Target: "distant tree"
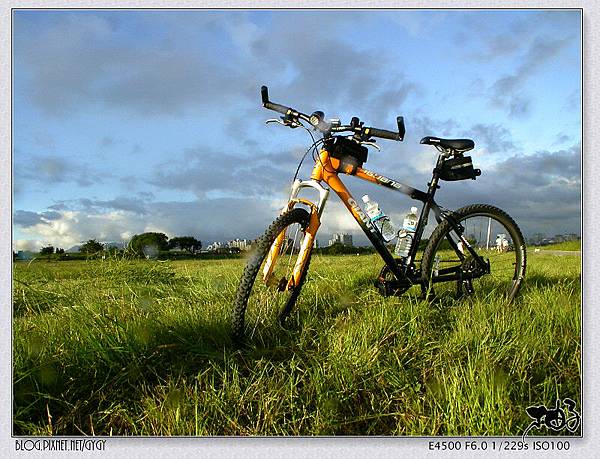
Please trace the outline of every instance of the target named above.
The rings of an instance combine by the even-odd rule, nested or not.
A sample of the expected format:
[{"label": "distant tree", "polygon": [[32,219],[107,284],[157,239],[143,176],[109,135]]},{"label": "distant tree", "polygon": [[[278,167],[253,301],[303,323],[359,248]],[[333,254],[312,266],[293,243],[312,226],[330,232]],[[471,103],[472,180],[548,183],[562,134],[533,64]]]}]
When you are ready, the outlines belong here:
[{"label": "distant tree", "polygon": [[130,241],[128,247],[129,250],[139,256],[150,256],[157,255],[159,251],[168,250],[168,238],[164,233],[149,232],[136,235],[134,235]]},{"label": "distant tree", "polygon": [[82,244],[79,250],[80,252],[88,254],[92,254],[100,252],[104,249],[103,245],[94,239],[91,239],[86,242]]},{"label": "distant tree", "polygon": [[62,248],[56,248],[55,253],[61,255],[65,253],[65,250]]},{"label": "distant tree", "polygon": [[117,247],[113,246],[111,246],[105,249],[110,255],[114,255],[120,253],[121,253],[122,250]]},{"label": "distant tree", "polygon": [[541,233],[537,232],[539,233],[535,233],[528,238],[528,243],[535,245],[537,245],[541,243],[545,238],[545,234]]},{"label": "distant tree", "polygon": [[337,255],[345,253],[345,248],[343,244],[339,242],[335,242],[334,244],[330,245],[327,249],[327,253],[333,255]]},{"label": "distant tree", "polygon": [[241,253],[241,249],[237,247],[219,247],[212,252],[219,255],[237,254]]},{"label": "distant tree", "polygon": [[185,250],[193,254],[196,251],[200,250],[202,247],[202,243],[198,240],[193,237],[189,236],[182,237],[176,237],[169,240],[168,247],[171,248],[178,248],[182,250]]},{"label": "distant tree", "polygon": [[52,246],[46,246],[41,249],[39,253],[41,255],[50,255],[54,253],[54,247]]}]

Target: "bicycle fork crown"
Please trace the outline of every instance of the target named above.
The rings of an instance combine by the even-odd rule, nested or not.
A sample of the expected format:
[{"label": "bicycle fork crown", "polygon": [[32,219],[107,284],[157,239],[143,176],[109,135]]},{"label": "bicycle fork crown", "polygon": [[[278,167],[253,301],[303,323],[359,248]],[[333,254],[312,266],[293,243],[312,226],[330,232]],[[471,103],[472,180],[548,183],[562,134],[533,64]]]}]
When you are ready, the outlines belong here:
[{"label": "bicycle fork crown", "polygon": [[[299,200],[298,197],[299,191],[303,188],[312,188],[318,191],[319,195],[319,201],[316,207],[317,213],[320,219],[326,202],[328,198],[329,194],[329,190],[325,188],[318,182],[314,180],[309,180],[303,181],[297,178],[293,183],[291,188],[291,192],[289,200],[289,203],[296,202],[301,202],[310,205],[309,201],[303,200]],[[289,204],[284,210],[284,211],[289,209]]]}]

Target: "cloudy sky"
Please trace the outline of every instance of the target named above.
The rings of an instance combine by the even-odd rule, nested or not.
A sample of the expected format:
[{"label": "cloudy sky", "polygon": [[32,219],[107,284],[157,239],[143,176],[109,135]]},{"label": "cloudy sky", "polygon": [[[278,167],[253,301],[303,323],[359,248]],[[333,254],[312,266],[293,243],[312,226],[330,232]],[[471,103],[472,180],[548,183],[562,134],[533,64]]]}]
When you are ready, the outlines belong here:
[{"label": "cloudy sky", "polygon": [[[14,11],[13,25],[13,248],[33,250],[47,244],[68,248],[92,237],[104,241],[127,241],[133,234],[158,230],[170,236],[194,235],[206,245],[215,240],[258,237],[283,206],[299,158],[310,143],[307,132],[263,123],[274,114],[260,107],[260,85],[269,85],[271,99],[309,113],[318,109],[345,122],[356,114],[369,125],[393,130],[397,114],[405,117],[407,133],[403,143],[380,140],[381,152],[371,151],[366,167],[423,190],[434,165],[435,149],[418,144],[423,135],[474,138],[473,161],[484,172],[476,181],[443,183],[437,201],[450,209],[477,201],[500,205],[516,219],[525,234],[580,232],[581,162],[581,19],[579,11],[494,10],[346,11]],[[347,177],[346,182],[358,199],[366,191],[398,222],[412,203],[405,197]],[[360,229],[333,195],[326,208],[319,238],[324,243],[333,231],[344,230],[359,236]],[[309,176],[311,164],[305,164],[300,175]]]}]

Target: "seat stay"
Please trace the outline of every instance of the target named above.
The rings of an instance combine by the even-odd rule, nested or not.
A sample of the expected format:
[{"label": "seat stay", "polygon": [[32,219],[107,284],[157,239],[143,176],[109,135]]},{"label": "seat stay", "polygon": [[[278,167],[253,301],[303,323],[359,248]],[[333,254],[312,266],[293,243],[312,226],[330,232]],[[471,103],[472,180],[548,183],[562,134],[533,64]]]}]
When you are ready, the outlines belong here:
[{"label": "seat stay", "polygon": [[464,235],[464,227],[454,217],[452,213],[444,214],[444,217],[449,223],[458,239],[462,242],[464,248],[461,250],[452,238],[449,232],[447,239],[454,251],[461,261],[465,260],[468,255],[464,252],[468,252],[476,261],[479,267],[483,269],[488,269],[489,273],[489,263],[486,263],[485,259],[473,248]]}]

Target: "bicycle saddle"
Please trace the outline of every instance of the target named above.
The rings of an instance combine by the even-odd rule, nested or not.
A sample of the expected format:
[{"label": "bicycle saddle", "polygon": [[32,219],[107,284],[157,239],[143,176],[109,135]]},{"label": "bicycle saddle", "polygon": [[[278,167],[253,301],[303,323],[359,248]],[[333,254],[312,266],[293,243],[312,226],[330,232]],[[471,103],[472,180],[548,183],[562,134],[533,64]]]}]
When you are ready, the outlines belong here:
[{"label": "bicycle saddle", "polygon": [[427,136],[422,138],[420,142],[421,144],[438,145],[446,149],[450,149],[462,152],[468,151],[474,148],[475,145],[473,140],[469,139],[443,139],[435,137]]}]

